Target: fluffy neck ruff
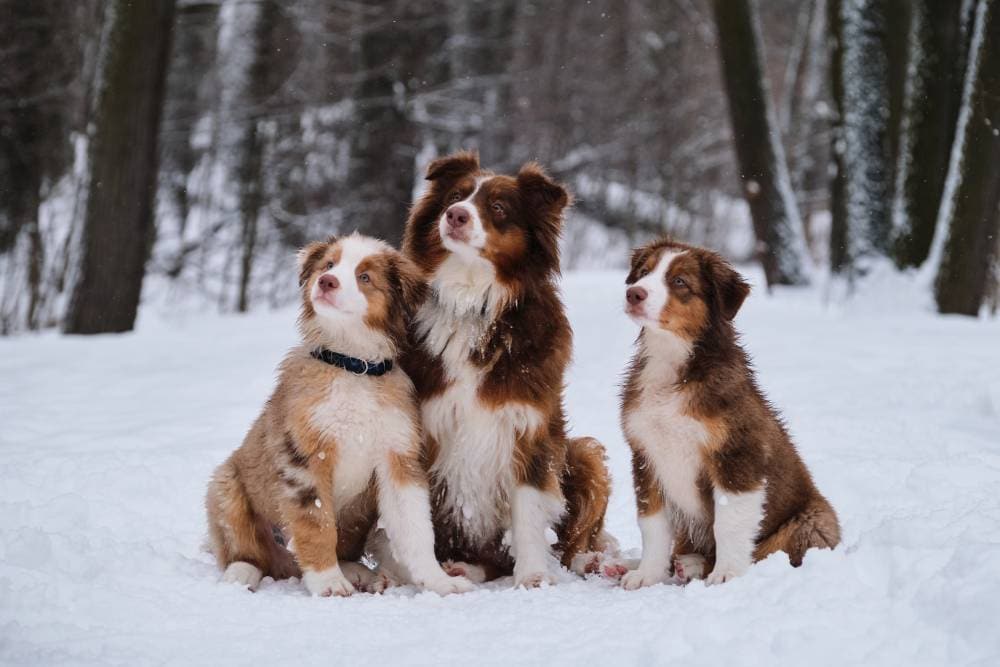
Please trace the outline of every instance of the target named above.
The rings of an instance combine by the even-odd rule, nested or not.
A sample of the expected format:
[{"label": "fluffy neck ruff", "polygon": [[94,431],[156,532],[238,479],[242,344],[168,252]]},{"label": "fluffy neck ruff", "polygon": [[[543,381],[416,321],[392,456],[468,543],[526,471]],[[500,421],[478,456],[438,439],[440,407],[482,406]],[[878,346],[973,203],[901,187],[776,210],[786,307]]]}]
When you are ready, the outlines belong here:
[{"label": "fluffy neck ruff", "polygon": [[397,344],[383,332],[372,328],[363,323],[326,317],[314,312],[310,315],[304,312],[299,319],[299,328],[304,346],[310,350],[323,347],[341,354],[369,361],[379,362],[385,359],[394,359],[397,353]]},{"label": "fluffy neck ruff", "polygon": [[639,343],[640,355],[645,359],[644,373],[671,383],[676,383],[681,379],[687,366],[693,357],[695,348],[692,343],[671,332],[647,327],[643,327],[639,337]]},{"label": "fluffy neck ruff", "polygon": [[481,257],[469,258],[450,253],[434,273],[430,281],[431,297],[437,307],[453,318],[477,317],[487,321],[492,321],[509,305],[514,301],[514,296],[509,289],[501,284],[497,279],[496,271],[492,263]]}]

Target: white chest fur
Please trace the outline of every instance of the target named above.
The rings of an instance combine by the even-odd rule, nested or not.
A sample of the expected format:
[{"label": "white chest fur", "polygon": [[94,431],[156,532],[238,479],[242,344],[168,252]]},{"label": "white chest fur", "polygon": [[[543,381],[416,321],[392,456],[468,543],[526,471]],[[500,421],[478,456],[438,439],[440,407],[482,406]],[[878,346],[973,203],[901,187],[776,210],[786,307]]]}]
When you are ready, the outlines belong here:
[{"label": "white chest fur", "polygon": [[327,397],[313,408],[310,418],[311,424],[325,436],[336,442],[336,458],[332,483],[335,502],[338,509],[367,488],[377,464],[385,460],[390,451],[403,451],[412,444],[414,436],[414,426],[405,411],[378,403],[376,393],[380,385],[373,378],[338,372],[330,384]]},{"label": "white chest fur", "polygon": [[675,341],[657,340],[666,334],[656,334],[651,346],[647,341],[647,350],[650,354],[638,380],[639,398],[624,415],[624,425],[627,435],[643,449],[663,489],[665,497],[674,510],[689,521],[696,522],[703,518],[704,508],[697,483],[702,467],[702,448],[709,434],[700,422],[684,414],[684,397],[676,390],[677,370],[688,353],[683,347],[677,349]]},{"label": "white chest fur", "polygon": [[477,391],[483,378],[482,371],[469,362],[470,354],[485,342],[490,315],[496,308],[492,276],[482,276],[474,272],[462,274],[453,267],[444,266],[438,277],[448,282],[439,286],[439,295],[425,304],[417,315],[418,332],[427,351],[441,359],[449,386],[444,393],[426,401],[421,408],[424,429],[438,443],[438,454],[431,470],[432,478],[444,482],[443,502],[446,510],[471,539],[487,540],[510,525],[510,495],[513,482],[512,460],[517,437],[540,427],[543,419],[536,409],[523,404],[509,403],[497,408],[485,405],[478,399]]}]

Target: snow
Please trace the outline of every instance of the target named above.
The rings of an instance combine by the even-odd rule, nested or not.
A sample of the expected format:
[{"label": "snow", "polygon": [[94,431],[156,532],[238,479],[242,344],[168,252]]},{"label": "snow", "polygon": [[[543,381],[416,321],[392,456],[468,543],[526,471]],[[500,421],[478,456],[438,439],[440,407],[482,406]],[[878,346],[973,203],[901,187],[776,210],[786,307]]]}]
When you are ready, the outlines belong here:
[{"label": "snow", "polygon": [[[661,585],[629,593],[601,580],[576,581],[538,590],[510,590],[503,581],[449,599],[405,589],[344,599],[310,598],[299,582],[265,582],[257,594],[219,583],[220,573],[206,551],[202,496],[211,470],[237,445],[272,388],[275,365],[294,339],[293,308],[234,317],[144,310],[135,334],[81,338],[47,334],[0,341],[0,664],[487,664],[715,664],[738,657],[739,664],[996,664],[1000,659],[1000,493],[1000,322],[934,316],[909,292],[914,282],[881,283],[836,307],[824,307],[817,288],[764,293],[761,275],[751,274],[758,287],[737,319],[765,390],[782,410],[817,483],[839,512],[845,541],[836,551],[810,552],[800,569],[777,554],[734,581],[717,587]],[[624,271],[568,273],[563,288],[576,334],[576,360],[568,379],[567,404],[574,433],[595,435],[608,446],[615,487],[607,524],[634,558],[639,546],[627,452],[617,424],[618,385],[636,330],[620,312]]]}]

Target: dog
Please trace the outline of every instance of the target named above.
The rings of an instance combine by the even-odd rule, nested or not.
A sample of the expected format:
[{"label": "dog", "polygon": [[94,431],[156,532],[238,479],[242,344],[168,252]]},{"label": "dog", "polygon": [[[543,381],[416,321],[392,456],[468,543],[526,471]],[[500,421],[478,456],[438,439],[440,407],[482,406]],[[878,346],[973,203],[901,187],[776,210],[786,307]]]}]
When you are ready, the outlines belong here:
[{"label": "dog", "polygon": [[570,194],[534,163],[525,164],[515,176],[498,175],[481,169],[476,153],[462,152],[432,161],[427,170],[428,188],[411,209],[404,233],[403,253],[420,267],[430,288],[411,325],[411,344],[401,360],[416,386],[425,437],[422,462],[429,473],[438,557],[449,570],[482,581],[512,574],[515,587],[532,587],[556,581],[551,531],[563,564],[579,572],[599,570],[603,553],[615,551],[615,541],[602,529],[611,486],[602,445],[593,438],[567,438],[563,399],[564,374],[571,354],[571,330],[554,281],[559,271],[559,237]]},{"label": "dog", "polygon": [[641,563],[621,579],[625,589],[635,589],[665,581],[672,575],[682,582],[704,577],[707,584],[720,584],[745,573],[751,564],[777,551],[786,551],[793,566],[800,566],[807,548],[834,548],[841,539],[836,513],[817,488],[777,414],[758,387],[747,355],[739,343],[732,322],[751,288],[729,264],[714,252],[664,239],[634,250],[626,290],[625,313],[642,328],[623,389],[621,419],[624,434],[633,454],[633,477],[643,549]]},{"label": "dog", "polygon": [[308,245],[299,253],[299,280],[302,302],[298,323],[302,341],[288,353],[280,367],[278,385],[240,447],[214,473],[206,497],[211,548],[224,571],[223,580],[255,589],[264,575],[280,578],[299,576],[312,596],[346,596],[357,590],[378,590],[386,583],[360,563],[365,541],[379,518],[392,539],[396,555],[412,575],[412,583],[444,595],[472,589],[470,581],[446,574],[435,559],[427,477],[420,463],[420,428],[412,382],[392,361],[405,344],[407,320],[425,288],[415,265],[383,242],[356,234]]}]

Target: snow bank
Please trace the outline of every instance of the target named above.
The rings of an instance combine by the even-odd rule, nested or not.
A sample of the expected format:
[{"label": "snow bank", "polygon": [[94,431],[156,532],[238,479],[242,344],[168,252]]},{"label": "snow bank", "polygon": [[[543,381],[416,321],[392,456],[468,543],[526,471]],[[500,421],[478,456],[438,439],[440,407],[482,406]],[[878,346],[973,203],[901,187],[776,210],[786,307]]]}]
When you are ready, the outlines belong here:
[{"label": "snow bank", "polygon": [[[406,589],[342,599],[310,599],[297,582],[266,583],[256,595],[218,582],[217,568],[202,546],[205,532],[202,497],[209,472],[237,445],[272,387],[275,365],[294,338],[293,309],[243,316],[162,317],[145,310],[137,334],[84,338],[43,335],[0,342],[0,664],[242,664],[519,664],[656,663],[715,664],[736,658],[740,664],[962,664],[1000,661],[1000,576],[1000,323],[938,317],[915,309],[901,312],[843,305],[826,310],[815,291],[780,290],[770,299],[759,288],[737,319],[767,392],[782,409],[805,459],[842,518],[844,542],[835,552],[811,552],[798,570],[777,554],[734,582],[715,588],[659,586],[629,593],[598,579],[517,592],[500,583],[460,597],[442,598]],[[636,331],[620,312],[623,271],[568,274],[563,287],[576,333],[576,361],[570,374],[567,402],[574,433],[595,435],[608,446],[616,485],[607,523],[626,548],[639,555],[627,452],[617,424],[617,386]]]}]

